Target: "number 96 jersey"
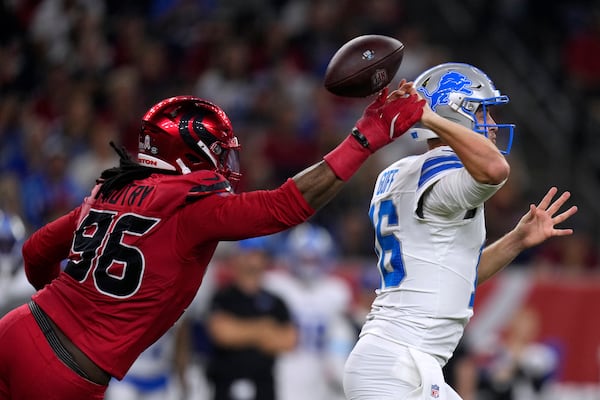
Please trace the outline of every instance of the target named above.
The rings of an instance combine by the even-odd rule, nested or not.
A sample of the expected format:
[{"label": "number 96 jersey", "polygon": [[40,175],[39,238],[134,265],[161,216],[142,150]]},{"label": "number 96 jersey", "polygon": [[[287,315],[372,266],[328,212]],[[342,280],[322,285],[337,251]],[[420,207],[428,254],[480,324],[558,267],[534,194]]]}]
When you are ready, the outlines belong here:
[{"label": "number 96 jersey", "polygon": [[450,358],[472,313],[478,263],[485,237],[485,226],[483,202],[502,186],[478,183],[469,175],[456,155],[449,147],[442,146],[420,155],[403,158],[382,171],[376,182],[369,213],[375,232],[375,248],[382,282],[360,336],[371,334],[396,343],[416,348],[437,358],[443,366]]},{"label": "number 96 jersey", "polygon": [[[44,280],[35,277],[41,274],[47,284],[32,298],[76,346],[101,368],[120,380],[140,353],[154,342],[175,323],[194,298],[217,245],[222,240],[236,240],[278,232],[305,221],[313,212],[291,179],[275,190],[232,194],[225,178],[210,171],[197,171],[186,175],[169,175],[155,174],[142,180],[137,180],[106,197],[89,196],[82,206],[52,222],[33,234],[24,247],[26,271],[41,286]],[[64,272],[56,272],[54,276],[46,276],[47,267],[68,257]]]}]

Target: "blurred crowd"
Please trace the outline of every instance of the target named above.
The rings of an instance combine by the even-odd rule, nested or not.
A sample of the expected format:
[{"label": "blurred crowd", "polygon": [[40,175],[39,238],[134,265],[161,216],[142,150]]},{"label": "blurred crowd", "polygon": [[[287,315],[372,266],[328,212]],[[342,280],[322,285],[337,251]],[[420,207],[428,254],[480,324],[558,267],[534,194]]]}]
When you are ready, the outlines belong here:
[{"label": "blurred crowd", "polygon": [[[35,229],[79,204],[101,171],[119,162],[109,144],[110,140],[136,154],[140,117],[157,100],[180,94],[192,94],[218,103],[229,115],[243,148],[241,155],[243,179],[238,190],[270,189],[314,162],[345,137],[369,99],[340,98],[326,92],[321,83],[329,59],[345,41],[368,32],[398,37],[406,46],[404,60],[394,83],[403,78],[414,79],[421,71],[439,62],[454,61],[471,63],[483,69],[512,100],[499,119],[517,124],[516,142],[509,158],[513,170],[508,184],[487,204],[488,236],[492,241],[514,225],[531,199],[537,199],[552,183],[572,191],[580,210],[573,223],[577,234],[526,252],[518,261],[545,278],[586,276],[599,273],[600,211],[595,193],[600,192],[600,135],[600,5],[592,0],[512,0],[508,1],[408,0],[158,0],[6,0],[0,3],[0,209],[6,218],[2,232],[10,238],[10,251]],[[367,214],[373,184],[380,169],[394,159],[424,150],[404,137],[368,161],[337,198],[312,220],[330,231],[338,251],[337,268],[360,266],[337,274],[348,275],[369,293],[376,284],[362,268],[373,268],[373,237]],[[361,293],[354,291],[354,302],[360,305]],[[14,263],[2,270],[15,271]]]},{"label": "blurred crowd", "polygon": [[[513,224],[530,198],[536,198],[552,183],[573,190],[580,208],[575,245],[590,253],[598,242],[598,210],[586,206],[586,200],[598,182],[593,165],[575,166],[577,151],[591,151],[596,142],[600,103],[600,52],[592,50],[600,46],[600,7],[581,1],[543,3],[538,1],[485,2],[485,7],[472,2],[436,1],[413,2],[392,0],[356,1],[273,0],[269,1],[149,0],[132,2],[80,0],[9,0],[1,3],[0,24],[0,208],[21,216],[29,232],[73,207],[88,193],[100,171],[117,163],[117,157],[108,144],[111,140],[133,153],[137,152],[139,120],[147,108],[164,97],[189,93],[215,102],[226,110],[243,145],[242,162],[244,177],[240,189],[272,188],[322,156],[345,136],[369,99],[339,98],[323,90],[322,78],[331,55],[348,39],[368,32],[398,37],[406,46],[404,61],[393,84],[403,77],[411,79],[436,62],[459,61],[475,64],[491,74],[499,87],[514,99],[500,117],[517,125],[517,140],[510,161],[513,166],[512,183],[491,205],[489,226],[491,240]],[[522,119],[520,100],[528,90],[524,85],[512,87],[508,68],[493,67],[503,58],[494,39],[495,26],[507,26],[519,33],[520,45],[533,49],[529,54],[541,63],[552,78],[553,91],[569,94],[579,109],[570,131],[557,134],[571,140],[558,156],[543,142],[556,143],[555,132],[531,128],[531,118]],[[347,257],[372,257],[372,237],[366,213],[374,179],[380,168],[395,158],[423,150],[409,140],[401,140],[372,159],[316,220],[330,229]],[[585,183],[590,189],[580,194],[571,176],[591,175],[594,179]],[[562,264],[562,249],[550,249],[544,260]],[[583,256],[584,269],[596,267],[596,254]],[[460,45],[467,37],[474,44],[467,47]],[[552,101],[552,91],[542,98]],[[544,34],[529,35],[528,30]]]}]

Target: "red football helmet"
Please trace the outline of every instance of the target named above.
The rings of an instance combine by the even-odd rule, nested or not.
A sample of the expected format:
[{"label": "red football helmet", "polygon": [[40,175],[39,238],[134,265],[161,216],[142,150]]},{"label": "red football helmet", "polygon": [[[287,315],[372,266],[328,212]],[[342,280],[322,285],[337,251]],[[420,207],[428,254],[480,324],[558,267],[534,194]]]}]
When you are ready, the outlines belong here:
[{"label": "red football helmet", "polygon": [[155,105],[143,116],[139,144],[138,162],[145,166],[159,169],[175,171],[185,174],[198,170],[212,170],[221,174],[234,184],[238,182],[241,176],[239,169],[239,151],[240,147],[237,137],[234,136],[230,120],[221,108],[205,100],[192,96],[177,96],[163,100]]}]

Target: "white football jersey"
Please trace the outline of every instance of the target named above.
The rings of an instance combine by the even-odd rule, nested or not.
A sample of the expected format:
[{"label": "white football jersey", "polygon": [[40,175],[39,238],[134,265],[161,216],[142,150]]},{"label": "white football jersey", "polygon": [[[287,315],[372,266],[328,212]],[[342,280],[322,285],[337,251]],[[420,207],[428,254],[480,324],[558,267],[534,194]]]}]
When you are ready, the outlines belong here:
[{"label": "white football jersey", "polygon": [[351,291],[346,282],[333,276],[323,275],[314,280],[310,284],[290,274],[278,271],[271,271],[265,275],[265,287],[282,298],[289,307],[299,334],[298,343],[295,349],[279,356],[276,371],[278,386],[278,398],[282,400],[331,400],[344,398],[341,389],[344,362],[356,340],[356,334],[344,317],[349,312],[351,304]]},{"label": "white football jersey", "polygon": [[443,366],[451,356],[472,313],[478,262],[485,239],[484,201],[493,195],[502,185],[489,185],[476,182],[468,173],[450,147],[442,146],[420,155],[403,158],[382,171],[376,182],[369,212],[375,231],[375,247],[379,258],[377,266],[381,275],[381,284],[360,336],[370,334],[420,350],[434,356]]},{"label": "white football jersey", "polygon": [[172,379],[174,372],[173,361],[175,341],[175,328],[172,328],[161,337],[143,352],[139,356],[128,371],[124,378],[120,381],[112,379],[108,387],[106,394],[106,400],[168,400],[172,398],[171,393],[173,384]]}]

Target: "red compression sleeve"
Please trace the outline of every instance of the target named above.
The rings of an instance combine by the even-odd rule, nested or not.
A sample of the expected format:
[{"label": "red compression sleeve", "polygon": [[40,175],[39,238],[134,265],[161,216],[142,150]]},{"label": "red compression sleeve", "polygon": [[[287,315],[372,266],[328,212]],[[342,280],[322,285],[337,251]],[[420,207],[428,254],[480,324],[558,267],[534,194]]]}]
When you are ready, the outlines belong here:
[{"label": "red compression sleeve", "polygon": [[350,179],[367,159],[371,153],[368,149],[359,143],[359,139],[352,135],[349,135],[345,140],[329,153],[324,156],[324,160],[339,179],[346,181]]},{"label": "red compression sleeve", "polygon": [[68,256],[79,213],[79,207],[70,213],[46,225],[32,234],[24,244],[22,250],[25,272],[30,283],[38,290],[58,276],[60,272],[60,263]]}]

